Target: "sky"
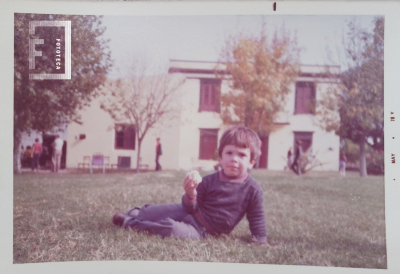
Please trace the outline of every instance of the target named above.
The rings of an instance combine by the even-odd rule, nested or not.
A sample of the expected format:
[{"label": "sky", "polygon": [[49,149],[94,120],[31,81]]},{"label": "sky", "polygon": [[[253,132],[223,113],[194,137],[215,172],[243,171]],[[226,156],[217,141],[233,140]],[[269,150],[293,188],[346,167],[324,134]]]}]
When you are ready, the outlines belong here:
[{"label": "sky", "polygon": [[[218,61],[221,50],[227,37],[241,33],[259,35],[264,21],[266,25],[266,30],[268,37],[272,37],[273,33],[283,27],[290,32],[292,37],[296,37],[300,50],[300,63],[306,65],[340,65],[342,71],[346,69],[345,64],[339,62],[338,51],[342,50],[342,38],[346,35],[348,22],[354,20],[364,30],[373,32],[375,16],[364,15],[360,16],[334,15],[239,15],[235,16],[229,15],[201,15],[193,16],[104,16],[103,23],[107,28],[104,35],[106,39],[110,39],[109,45],[114,63],[113,70],[108,77],[113,78],[124,77],[124,68],[129,64],[129,60],[135,56],[142,56],[156,67],[150,74],[167,73],[169,60],[208,61]],[[330,59],[327,48],[329,48],[333,55]],[[157,68],[163,69],[161,73]],[[345,53],[341,53],[342,59]]]},{"label": "sky", "polygon": [[135,56],[145,56],[154,65],[166,67],[170,59],[200,61],[217,61],[222,47],[226,38],[230,35],[234,35],[239,33],[260,34],[262,22],[266,23],[269,36],[284,25],[293,38],[296,34],[298,44],[301,49],[300,60],[302,64],[315,65],[336,64],[328,59],[326,49],[328,45],[333,52],[337,52],[336,48],[340,45],[342,37],[346,30],[347,22],[354,17],[362,28],[372,31],[374,16],[300,16],[296,15],[288,16],[266,15],[234,16],[224,16],[214,15],[212,16],[105,16],[102,24],[108,28],[104,35],[106,39],[111,39],[109,44],[113,60],[115,60],[112,77],[119,75],[115,68],[122,68],[127,65],[129,59]]}]

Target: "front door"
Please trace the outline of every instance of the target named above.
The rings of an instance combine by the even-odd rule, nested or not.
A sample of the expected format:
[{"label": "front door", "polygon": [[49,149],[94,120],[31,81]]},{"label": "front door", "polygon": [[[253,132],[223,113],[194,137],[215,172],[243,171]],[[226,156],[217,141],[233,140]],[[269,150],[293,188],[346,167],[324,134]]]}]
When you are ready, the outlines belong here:
[{"label": "front door", "polygon": [[[44,135],[43,136],[43,147],[45,146],[47,149],[48,153],[42,153],[41,160],[40,158],[41,164],[42,166],[46,166],[47,168],[51,168],[51,161],[53,153],[53,151],[52,144],[55,139],[55,135],[50,135],[46,134]],[[60,167],[60,169],[65,169],[66,167],[66,159],[67,147],[67,143],[68,142],[64,141],[62,152]]]},{"label": "front door", "polygon": [[294,142],[293,146],[295,152],[297,148],[297,141],[301,141],[302,152],[306,154],[310,148],[311,151],[312,147],[312,140],[313,132],[294,132]]}]

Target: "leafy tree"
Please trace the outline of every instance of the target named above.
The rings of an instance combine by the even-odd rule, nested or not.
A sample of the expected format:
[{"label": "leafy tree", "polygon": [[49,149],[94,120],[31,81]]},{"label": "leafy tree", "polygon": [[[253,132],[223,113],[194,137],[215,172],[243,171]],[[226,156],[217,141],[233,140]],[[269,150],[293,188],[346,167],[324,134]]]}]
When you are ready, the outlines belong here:
[{"label": "leafy tree", "polygon": [[221,95],[221,118],[225,124],[241,124],[254,130],[260,134],[268,134],[279,112],[283,110],[287,96],[290,91],[290,87],[295,81],[299,68],[299,51],[296,38],[291,39],[289,33],[283,28],[279,31],[275,32],[271,40],[266,35],[264,25],[259,36],[246,35],[230,36],[226,41],[225,45],[220,54],[220,63],[218,67],[225,67],[224,71],[216,71],[218,77],[229,80],[230,91]]},{"label": "leafy tree", "polygon": [[[106,75],[112,64],[106,40],[101,37],[106,28],[101,25],[101,17],[95,16],[84,16],[37,14],[15,14],[14,29],[14,172],[20,172],[20,152],[22,133],[34,131],[45,132],[51,130],[55,127],[72,121],[79,122],[80,118],[76,111],[87,105],[93,96],[98,94],[97,88],[103,84],[106,79]],[[71,49],[72,53],[71,60],[71,80],[29,80],[29,38],[34,38],[29,36],[29,22],[39,20],[71,20]],[[37,72],[49,72],[54,66],[55,58],[42,57],[36,59]],[[40,39],[52,35],[52,30],[40,33]]]},{"label": "leafy tree", "polygon": [[173,78],[168,74],[162,74],[155,76],[149,76],[150,66],[143,58],[137,58],[130,62],[129,68],[125,70],[126,74],[124,78],[113,81],[109,81],[104,90],[104,94],[108,98],[101,100],[101,108],[110,114],[115,122],[125,122],[129,121],[134,127],[138,142],[137,159],[136,172],[140,172],[140,162],[141,144],[149,130],[157,125],[161,125],[167,121],[171,121],[177,114],[177,107],[174,103],[176,100],[177,91],[184,79]]},{"label": "leafy tree", "polygon": [[325,116],[322,123],[327,130],[335,130],[338,135],[342,138],[348,139],[359,145],[360,176],[367,176],[366,161],[366,144],[377,150],[383,150],[384,144],[384,106],[384,17],[377,17],[374,21],[375,26],[373,32],[367,32],[363,30],[353,21],[349,22],[347,35],[343,40],[343,44],[345,52],[345,64],[348,69],[341,74],[341,79],[342,85],[340,90],[331,89],[330,100],[324,98],[319,103],[326,112],[338,111],[340,120],[331,116]]}]

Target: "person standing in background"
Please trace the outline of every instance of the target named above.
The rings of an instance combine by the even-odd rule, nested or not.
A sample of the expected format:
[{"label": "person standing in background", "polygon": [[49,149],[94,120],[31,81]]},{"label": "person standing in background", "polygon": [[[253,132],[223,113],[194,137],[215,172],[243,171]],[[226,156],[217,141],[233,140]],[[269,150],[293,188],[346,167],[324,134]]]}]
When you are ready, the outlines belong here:
[{"label": "person standing in background", "polygon": [[52,171],[54,172],[58,172],[60,168],[62,152],[63,145],[64,141],[61,139],[59,135],[56,135],[56,137],[52,144],[53,149],[52,162]]},{"label": "person standing in background", "polygon": [[32,163],[32,170],[33,172],[36,167],[37,172],[39,168],[39,159],[41,155],[42,151],[42,143],[40,143],[38,137],[37,139],[36,137],[35,142],[32,147],[33,160]]},{"label": "person standing in background", "polygon": [[156,141],[157,141],[156,150],[156,169],[154,170],[159,171],[163,170],[162,169],[162,168],[159,162],[159,158],[162,154],[162,149],[160,141],[160,138],[157,138]]},{"label": "person standing in background", "polygon": [[48,147],[46,145],[42,144],[42,153],[40,158],[39,161],[41,165],[46,167],[49,160],[50,160]]},{"label": "person standing in background", "polygon": [[23,167],[28,167],[32,165],[32,150],[31,146],[27,146],[25,151],[23,155]]},{"label": "person standing in background", "polygon": [[341,154],[340,153],[339,162],[339,167],[340,175],[344,177],[345,176],[346,166],[347,159],[345,155]]},{"label": "person standing in background", "polygon": [[302,150],[302,142],[301,140],[297,140],[294,154],[294,159],[291,167],[294,172],[298,175],[301,175],[301,157],[303,153]]},{"label": "person standing in background", "polygon": [[21,145],[20,155],[20,159],[21,167],[23,167],[24,163],[24,147],[25,146]]},{"label": "person standing in background", "polygon": [[290,148],[287,153],[287,169],[291,170],[290,169],[292,164],[292,148]]}]

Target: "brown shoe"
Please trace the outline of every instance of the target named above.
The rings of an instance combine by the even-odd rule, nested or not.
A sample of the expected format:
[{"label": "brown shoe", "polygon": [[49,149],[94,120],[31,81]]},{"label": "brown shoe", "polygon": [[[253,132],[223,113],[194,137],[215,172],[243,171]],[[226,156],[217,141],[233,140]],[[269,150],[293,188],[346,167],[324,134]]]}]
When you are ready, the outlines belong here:
[{"label": "brown shoe", "polygon": [[120,212],[119,212],[115,214],[112,219],[113,224],[117,226],[122,226],[124,222],[124,220],[128,217],[130,217],[124,213]]}]

